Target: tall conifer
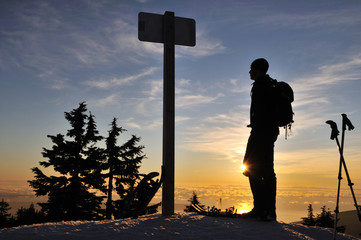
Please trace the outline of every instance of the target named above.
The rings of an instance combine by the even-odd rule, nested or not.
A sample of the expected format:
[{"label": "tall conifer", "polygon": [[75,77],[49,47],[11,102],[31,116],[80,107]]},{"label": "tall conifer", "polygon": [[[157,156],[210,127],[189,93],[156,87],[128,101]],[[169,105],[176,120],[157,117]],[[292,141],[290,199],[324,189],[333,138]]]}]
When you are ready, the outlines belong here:
[{"label": "tall conifer", "polygon": [[[106,156],[105,167],[108,171],[107,177],[108,181],[107,199],[106,208],[106,218],[110,219],[112,214],[117,218],[122,217],[122,210],[128,206],[124,206],[124,200],[134,189],[136,184],[140,177],[139,171],[138,170],[142,161],[145,156],[142,151],[144,147],[138,145],[140,138],[134,135],[126,142],[120,146],[117,145],[117,137],[126,130],[117,126],[117,120],[115,117],[111,124],[111,129],[106,140],[106,148],[105,153]],[[113,190],[115,189],[121,199],[114,201],[112,197]]]},{"label": "tall conifer", "polygon": [[102,150],[94,145],[103,138],[98,135],[93,115],[86,115],[87,110],[85,102],[79,104],[79,107],[69,112],[65,112],[65,117],[72,127],[67,131],[66,137],[62,134],[58,134],[54,136],[48,135],[54,145],[51,149],[43,148],[42,156],[48,161],[41,161],[40,165],[46,168],[52,167],[57,174],[56,175],[48,176],[41,171],[38,167],[32,169],[35,175],[35,180],[28,181],[30,185],[34,190],[37,196],[48,195],[48,202],[39,204],[50,219],[55,221],[62,220],[96,219],[100,217],[101,205],[103,197],[95,196],[97,195],[89,190],[93,188],[98,188],[103,185],[103,180],[100,175],[101,167]]}]

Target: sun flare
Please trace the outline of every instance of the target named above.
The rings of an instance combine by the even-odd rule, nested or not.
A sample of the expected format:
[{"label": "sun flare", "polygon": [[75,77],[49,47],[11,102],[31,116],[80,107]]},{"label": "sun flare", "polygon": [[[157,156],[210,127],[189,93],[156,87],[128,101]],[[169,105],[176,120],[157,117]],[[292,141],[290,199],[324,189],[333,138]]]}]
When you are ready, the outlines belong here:
[{"label": "sun flare", "polygon": [[246,171],[247,169],[246,165],[242,164],[241,167],[241,171],[242,173]]},{"label": "sun flare", "polygon": [[250,203],[238,203],[240,204],[236,204],[235,209],[239,215],[240,214],[246,213],[252,210],[252,205],[251,207]]}]

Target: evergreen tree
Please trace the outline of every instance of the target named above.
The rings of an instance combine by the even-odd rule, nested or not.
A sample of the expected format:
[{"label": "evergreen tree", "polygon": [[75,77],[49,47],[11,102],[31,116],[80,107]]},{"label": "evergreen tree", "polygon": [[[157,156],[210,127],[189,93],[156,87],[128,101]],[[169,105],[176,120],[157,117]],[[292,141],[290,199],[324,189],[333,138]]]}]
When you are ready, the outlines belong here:
[{"label": "evergreen tree", "polygon": [[36,210],[33,203],[32,203],[28,209],[22,207],[17,211],[16,215],[17,225],[29,225],[37,223],[41,223],[45,221],[45,216],[43,212],[39,211]]},{"label": "evergreen tree", "polygon": [[186,206],[187,207],[183,210],[186,212],[197,212],[192,205],[192,204],[196,204],[197,205],[202,209],[203,209],[203,211],[205,206],[200,204],[199,199],[198,201],[198,197],[196,193],[197,192],[193,192],[193,193],[192,197],[188,200],[190,203],[190,205]]},{"label": "evergreen tree", "polygon": [[315,226],[316,222],[316,221],[314,217],[312,204],[309,204],[308,209],[308,217],[302,218],[303,219],[302,224],[304,225],[311,226]]},{"label": "evergreen tree", "polygon": [[144,146],[138,144],[142,138],[132,135],[132,137],[120,147],[120,153],[121,151],[120,157],[123,165],[119,174],[119,181],[116,181],[116,190],[119,196],[123,198],[133,191],[135,187],[137,182],[140,178],[139,170],[142,160],[146,157],[143,153]]},{"label": "evergreen tree", "polygon": [[331,211],[329,210],[330,209],[326,210],[326,206],[324,206],[320,209],[322,210],[321,213],[317,215],[316,221],[315,225],[318,226],[328,228],[333,228],[334,226],[334,220]]},{"label": "evergreen tree", "polygon": [[141,175],[146,176],[143,174],[139,174],[139,169],[141,162],[145,157],[142,150],[145,146],[138,145],[140,138],[132,134],[132,137],[120,147],[121,168],[118,169],[117,176],[115,180],[115,186],[116,191],[120,198],[120,200],[115,201],[115,218],[121,218],[128,217],[128,210],[138,205],[139,199],[132,199],[132,194],[136,187],[139,182]]},{"label": "evergreen tree", "polygon": [[71,126],[66,135],[71,140],[67,140],[63,134],[57,134],[56,136],[48,135],[54,144],[52,149],[43,148],[42,157],[49,159],[46,161],[41,161],[40,165],[46,168],[52,166],[54,170],[59,173],[58,176],[47,176],[37,167],[31,169],[35,175],[35,180],[28,181],[30,185],[34,190],[37,196],[47,195],[48,199],[47,203],[39,203],[42,209],[52,221],[67,220],[78,220],[82,219],[87,220],[96,219],[100,217],[102,197],[97,196],[88,190],[93,188],[98,189],[104,185],[104,180],[101,176],[101,167],[100,163],[103,153],[101,149],[95,146],[98,141],[102,139],[97,130],[93,114],[86,115],[87,108],[85,102],[79,104],[79,107],[69,112],[65,112],[65,117]]},{"label": "evergreen tree", "polygon": [[110,220],[114,211],[112,195],[114,187],[113,183],[116,173],[119,173],[122,168],[122,163],[119,159],[120,155],[120,147],[117,146],[117,137],[125,130],[122,128],[117,126],[116,119],[115,117],[111,124],[111,130],[107,133],[110,133],[106,140],[106,148],[105,152],[106,156],[106,166],[109,171],[108,176],[107,174],[108,180],[107,198],[106,207],[106,218]]},{"label": "evergreen tree", "polygon": [[[313,226],[317,226],[327,228],[334,228],[334,217],[329,209],[327,210],[326,211],[326,206],[324,206],[320,209],[322,210],[320,214],[317,214],[317,216],[315,219],[313,212],[312,204],[309,204],[308,209],[308,217],[304,217],[302,223],[304,225]],[[337,228],[337,232],[341,232],[344,233],[346,229],[346,226],[342,225],[344,226],[338,226]]]},{"label": "evergreen tree", "polygon": [[11,215],[8,212],[11,208],[9,204],[3,199],[2,200],[0,203],[0,228],[7,227],[7,223]]},{"label": "evergreen tree", "polygon": [[[111,129],[106,140],[106,145],[105,156],[106,154],[105,168],[109,171],[107,175],[108,179],[107,199],[106,208],[106,218],[110,219],[113,213],[118,218],[123,217],[121,212],[124,207],[124,198],[130,194],[134,189],[136,184],[140,177],[139,170],[141,162],[145,156],[143,153],[144,146],[140,146],[138,145],[140,138],[133,135],[127,142],[120,146],[117,146],[117,137],[126,130],[117,126],[116,118],[114,118],[111,124]],[[119,194],[120,200],[114,201],[112,199],[113,188]]]}]

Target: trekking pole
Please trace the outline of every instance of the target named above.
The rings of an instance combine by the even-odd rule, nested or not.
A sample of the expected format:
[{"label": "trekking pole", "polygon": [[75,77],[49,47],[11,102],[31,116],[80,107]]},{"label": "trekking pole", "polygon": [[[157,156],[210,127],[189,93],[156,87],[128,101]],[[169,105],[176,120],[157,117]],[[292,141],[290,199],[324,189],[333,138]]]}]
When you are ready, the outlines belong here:
[{"label": "trekking pole", "polygon": [[[343,142],[342,144],[342,160],[345,171],[350,189],[352,194],[356,209],[359,220],[361,223],[361,206],[358,205],[357,202],[353,189],[353,187],[354,183],[352,183],[349,175],[348,172],[345,161],[343,157]],[[348,118],[346,114],[341,114],[343,121],[342,120],[343,128],[343,135],[346,128],[347,125],[349,131],[354,129],[354,127],[351,122]],[[342,141],[344,140],[343,138]]]},{"label": "trekking pole", "polygon": [[[337,224],[339,209],[340,186],[340,185],[342,177],[342,164],[344,167],[348,182],[348,184],[350,187],[353,198],[357,212],[358,217],[360,222],[361,220],[361,208],[357,203],[355,195],[352,186],[354,185],[351,181],[346,165],[343,155],[343,146],[340,145],[338,138],[339,132],[337,128],[337,124],[334,122],[330,120],[329,120],[325,123],[329,124],[332,130],[330,139],[332,140],[335,139],[339,150],[340,156],[340,160],[338,178],[338,184],[337,197],[335,213],[336,214],[335,219],[334,229],[335,233],[334,235],[334,239],[336,239],[337,229]],[[348,126],[349,130],[355,129],[354,128],[350,121],[347,117],[346,114],[342,114],[343,120],[342,144],[343,145],[344,137],[344,131],[346,130],[346,126]]]},{"label": "trekking pole", "polygon": [[349,131],[354,129],[354,127],[349,119],[348,119],[346,114],[341,114],[342,118],[342,128],[341,145],[341,151],[343,155],[344,145],[344,138],[346,127],[347,126]]},{"label": "trekking pole", "polygon": [[342,178],[341,174],[342,170],[342,165],[341,154],[343,157],[344,147],[344,142],[345,136],[346,126],[348,126],[349,131],[353,129],[354,129],[354,127],[351,122],[347,117],[347,115],[343,113],[342,115],[341,113],[342,119],[342,130],[341,139],[340,156],[340,160],[338,178],[339,180],[338,185],[337,198],[337,202],[335,211],[335,215],[334,232],[334,237],[336,240],[337,228],[338,217],[339,211],[339,207],[338,202],[339,204],[340,189],[340,185]]},{"label": "trekking pole", "polygon": [[[334,239],[336,239],[337,231],[337,222],[339,210],[339,202],[340,190],[340,186],[342,178],[342,164],[341,157],[340,158],[338,176],[338,183],[337,196],[335,213],[334,230]],[[340,156],[343,156],[341,154],[342,150],[340,149],[340,145],[338,139],[339,132],[337,128],[337,124],[334,122],[330,120],[329,120],[325,122],[328,124],[329,124],[332,130],[330,139],[332,140],[335,139],[339,150],[340,152]]]}]

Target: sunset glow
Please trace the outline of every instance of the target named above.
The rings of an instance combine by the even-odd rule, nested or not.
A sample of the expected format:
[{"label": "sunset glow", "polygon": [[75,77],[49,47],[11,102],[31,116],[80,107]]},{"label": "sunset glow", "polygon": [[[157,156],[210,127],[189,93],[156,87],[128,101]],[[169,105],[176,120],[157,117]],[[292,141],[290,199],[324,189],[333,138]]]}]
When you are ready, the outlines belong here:
[{"label": "sunset glow", "polygon": [[[167,1],[136,0],[132,1],[55,1],[35,0],[31,1],[0,1],[0,116],[0,196],[14,206],[26,198],[26,204],[38,201],[26,182],[34,177],[30,170],[44,160],[41,153],[43,148],[51,148],[52,144],[47,135],[66,134],[69,126],[63,115],[85,101],[95,119],[100,135],[107,136],[113,116],[117,118],[120,126],[128,130],[119,137],[119,144],[133,135],[140,137],[146,156],[140,169],[140,173],[161,172],[162,161],[163,79],[163,44],[138,41],[138,12],[148,12],[162,14],[166,11],[174,11],[176,16],[196,19],[196,47],[176,46],[175,157],[176,204],[185,205],[194,190],[199,194],[201,202],[209,206],[215,206],[221,197],[223,208],[234,206],[240,211],[250,211],[253,203],[248,178],[242,174],[246,169],[242,164],[250,130],[249,125],[250,92],[252,84],[248,74],[251,61],[262,56],[270,62],[269,75],[277,80],[289,82],[294,91],[294,123],[287,141],[282,127],[275,145],[275,169],[278,184],[277,201],[280,219],[292,219],[290,210],[306,215],[308,202],[334,208],[340,156],[335,141],[330,139],[331,128],[324,121],[334,120],[341,130],[341,114],[346,113],[356,129],[346,132],[344,155],[357,197],[361,203],[361,68],[360,1],[281,1],[233,1],[229,0]],[[353,209],[345,177],[341,186],[345,194],[342,211]],[[54,174],[53,169],[44,169],[48,175]],[[159,193],[154,201],[159,200]]]}]

